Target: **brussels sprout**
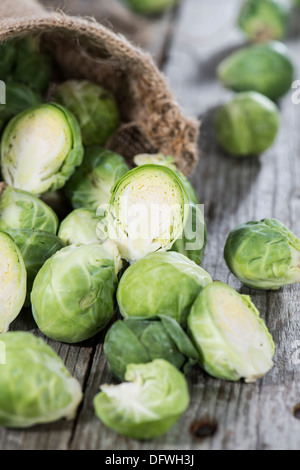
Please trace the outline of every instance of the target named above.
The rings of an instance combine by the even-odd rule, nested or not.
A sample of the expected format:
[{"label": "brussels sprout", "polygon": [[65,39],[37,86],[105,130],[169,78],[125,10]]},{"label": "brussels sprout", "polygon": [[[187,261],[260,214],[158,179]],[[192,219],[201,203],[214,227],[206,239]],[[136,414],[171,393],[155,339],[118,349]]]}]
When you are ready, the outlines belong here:
[{"label": "brussels sprout", "polygon": [[188,320],[188,330],[200,354],[200,363],[206,372],[215,377],[222,379],[234,381],[243,379],[247,382],[253,382],[267,373],[273,366],[272,360],[275,350],[274,342],[264,322],[249,296],[239,294],[235,290],[219,281],[215,281],[204,287],[193,304]]},{"label": "brussels sprout", "polygon": [[284,38],[287,28],[289,16],[289,8],[275,0],[247,0],[243,5],[239,13],[238,20],[238,24],[241,29],[249,39],[255,42],[262,42],[270,40],[279,40]]},{"label": "brussels sprout", "polygon": [[16,62],[17,51],[15,45],[14,41],[6,41],[8,42],[4,42],[0,43],[0,78],[6,82],[10,75],[11,75],[14,65]]},{"label": "brussels sprout", "polygon": [[1,170],[5,181],[12,186],[29,192],[38,195],[61,188],[74,171],[76,166],[81,164],[83,156],[83,151],[79,126],[74,116],[61,106],[52,103],[48,103],[27,109],[13,118],[7,125],[2,135],[1,144]]},{"label": "brussels sprout", "polygon": [[96,232],[97,226],[101,218],[96,215],[95,211],[85,208],[80,208],[82,209],[77,209],[70,212],[61,223],[59,227],[58,236],[63,240],[66,245],[76,244],[80,244],[101,243],[97,237]]},{"label": "brussels sprout", "polygon": [[150,362],[155,359],[165,359],[179,369],[198,362],[198,354],[195,348],[186,334],[177,322],[170,317],[159,315],[151,319],[143,320],[137,319],[119,320],[114,323],[108,331],[105,337],[104,350],[109,367],[114,376],[120,380],[124,380],[126,368],[130,363],[138,364]]},{"label": "brussels sprout", "polygon": [[112,241],[108,241],[104,244],[72,245],[63,248],[48,259],[38,273],[34,281],[31,296],[32,312],[38,327],[45,335],[55,340],[71,343],[81,342],[93,336],[104,328],[111,319],[114,313],[114,302],[118,279],[117,275],[121,267],[118,250]]},{"label": "brussels sprout", "polygon": [[74,208],[86,207],[97,210],[100,204],[109,204],[111,196],[111,189],[116,182],[130,169],[122,156],[114,152],[105,149],[101,147],[90,147],[85,150],[82,164],[77,168],[67,183],[64,189],[66,195]]},{"label": "brussels sprout", "polygon": [[[102,241],[106,237],[116,242],[122,258],[131,263],[154,251],[165,251],[171,248],[176,239],[180,237],[184,227],[189,208],[188,199],[184,188],[175,172],[164,166],[151,164],[140,166],[129,171],[113,186],[111,200],[102,223],[98,227],[97,235]],[[100,229],[102,224],[102,234]]]},{"label": "brussels sprout", "polygon": [[30,229],[41,230],[56,234],[58,226],[58,218],[54,211],[44,202],[37,197],[25,191],[13,188],[3,182],[0,185],[0,230],[5,231],[8,229]]},{"label": "brussels sprout", "polygon": [[25,307],[30,305],[30,293],[32,289],[33,282],[39,270],[47,259],[51,257],[52,255],[65,246],[62,240],[52,233],[38,230],[26,229],[7,229],[6,232],[14,241],[19,248],[24,261],[27,273],[27,294],[25,303]]},{"label": "brussels sprout", "polygon": [[272,41],[265,43],[246,46],[233,53],[219,64],[217,71],[218,76],[224,86],[236,92],[249,91],[256,91],[266,96],[275,101],[283,96],[289,91],[294,79],[294,67],[290,57],[286,46],[282,43],[278,41]]},{"label": "brussels sprout", "polygon": [[171,8],[175,6],[178,0],[125,0],[126,3],[135,11],[144,15],[149,15],[149,16],[162,14],[166,10]]},{"label": "brussels sprout", "polygon": [[186,327],[186,320],[191,307],[201,289],[207,284],[212,282],[211,276],[203,269],[183,255],[175,252],[162,252],[160,253],[151,253],[137,261],[126,269],[120,280],[117,292],[117,299],[120,311],[124,318],[134,317],[147,318],[157,315],[166,315],[175,319],[182,327]]},{"label": "brussels sprout", "polygon": [[17,50],[16,59],[16,63],[12,75],[13,81],[22,83],[28,86],[32,89],[41,93],[45,93],[52,78],[53,74],[53,65],[52,58],[47,54],[41,51],[39,41],[37,38],[27,37],[15,42]]},{"label": "brussels sprout", "polygon": [[82,394],[79,382],[71,376],[60,357],[55,353],[53,349],[40,338],[35,337],[32,333],[17,331],[0,335],[0,340],[5,344],[5,364],[0,365],[0,425],[11,428],[26,428],[39,424],[53,422],[63,418],[71,419],[75,417],[77,408],[82,399]]},{"label": "brussels sprout", "polygon": [[25,110],[30,107],[38,105],[41,101],[41,96],[37,93],[33,91],[25,85],[17,83],[8,83],[6,86],[6,105],[0,105],[0,133],[8,121],[21,112]]},{"label": "brussels sprout", "polygon": [[300,255],[300,240],[281,222],[273,218],[268,218],[258,221],[252,221],[239,225],[230,232],[227,238],[224,249],[224,255],[227,265],[230,270],[241,282],[250,287],[263,290],[276,290],[283,286],[300,282],[300,267],[299,263]]},{"label": "brussels sprout", "polygon": [[116,385],[109,385],[105,384],[101,386],[101,392],[94,397],[94,406],[97,417],[107,426],[122,435],[140,440],[152,439],[168,431],[176,422],[188,407],[190,398],[187,383],[183,374],[175,367],[167,361],[161,358],[145,364],[129,364],[126,369],[125,378],[126,382]]},{"label": "brussels sprout", "polygon": [[27,85],[30,89],[39,93],[45,93],[52,78],[53,74],[53,63],[51,57],[46,53],[41,51],[39,39],[31,37],[21,38],[23,39],[14,39],[0,44],[0,76],[6,83],[17,82],[22,85]]},{"label": "brussels sprout", "polygon": [[216,117],[215,126],[217,138],[222,148],[230,154],[238,157],[242,157],[260,154],[269,148],[274,142],[278,132],[280,124],[280,114],[278,108],[275,103],[265,96],[256,92],[244,92],[238,94],[229,102],[221,107],[217,113]]},{"label": "brussels sprout", "polygon": [[189,212],[182,235],[177,239],[171,248],[171,250],[181,253],[188,257],[195,262],[200,265],[202,261],[206,244],[207,236],[206,226],[203,213],[199,205],[199,200],[194,188],[188,179],[184,174],[177,170],[173,156],[166,156],[162,154],[139,154],[134,157],[134,163],[139,166],[146,164],[156,164],[165,166],[176,172],[176,173],[185,189],[190,202]]},{"label": "brussels sprout", "polygon": [[107,90],[97,84],[84,80],[69,80],[59,85],[54,96],[54,100],[69,109],[76,117],[81,128],[82,138],[84,146],[101,146],[105,144],[111,136],[117,129],[119,125],[119,111],[114,96]]},{"label": "brussels sprout", "polygon": [[20,251],[9,235],[3,232],[0,232],[0,302],[1,306],[0,319],[0,333],[5,333],[8,329],[10,324],[18,315],[23,307],[26,295],[26,286],[27,278],[25,265]]}]

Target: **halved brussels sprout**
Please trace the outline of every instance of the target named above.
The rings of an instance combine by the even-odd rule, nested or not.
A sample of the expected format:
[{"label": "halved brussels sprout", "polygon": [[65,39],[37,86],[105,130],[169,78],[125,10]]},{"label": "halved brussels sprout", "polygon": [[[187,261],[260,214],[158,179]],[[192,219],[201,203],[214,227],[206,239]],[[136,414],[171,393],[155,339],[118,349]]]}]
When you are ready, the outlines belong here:
[{"label": "halved brussels sprout", "polygon": [[250,221],[234,228],[229,234],[226,241],[224,249],[224,257],[228,267],[233,274],[243,283],[248,286],[255,289],[276,290],[283,286],[300,282],[300,240],[281,222],[273,218],[268,218],[258,221]]},{"label": "halved brussels sprout", "polygon": [[178,170],[176,166],[174,157],[170,155],[165,155],[161,153],[157,154],[140,154],[136,155],[133,159],[135,165],[139,166],[147,164],[153,164],[165,166],[169,168],[175,172],[179,178],[186,191],[189,201],[196,205],[200,203],[196,192],[193,186],[187,177],[183,173]]},{"label": "halved brussels sprout", "polygon": [[79,382],[73,378],[61,359],[50,346],[41,339],[28,332],[15,331],[0,335],[0,340],[5,344],[5,364],[0,365],[0,425],[10,428],[27,428],[38,424],[54,422],[62,418],[74,419],[77,408],[82,399],[82,394]]},{"label": "halved brussels sprout", "polygon": [[187,408],[190,400],[187,383],[183,374],[169,362],[162,359],[157,359],[149,363],[143,364],[129,364],[126,369],[125,378],[126,382],[116,385],[109,385],[105,384],[100,387],[101,391],[94,399],[94,406],[97,417],[107,426],[122,435],[140,440],[152,439],[168,431],[178,420]]},{"label": "halved brussels sprout", "polygon": [[246,0],[243,4],[238,17],[238,25],[250,40],[257,42],[262,42],[270,40],[279,40],[284,38],[287,28],[289,16],[289,8],[277,0]]},{"label": "halved brussels sprout", "polygon": [[84,146],[91,146],[104,145],[119,126],[119,111],[114,97],[112,93],[95,83],[90,82],[86,80],[69,80],[60,84],[57,89],[55,95],[54,100],[69,109],[76,117],[80,126]]},{"label": "halved brussels sprout", "polygon": [[85,208],[80,208],[72,211],[64,218],[60,224],[58,232],[58,236],[63,240],[66,245],[79,244],[100,243],[96,233],[97,231],[97,226],[101,218],[96,215],[96,211]]},{"label": "halved brussels sprout", "polygon": [[275,101],[285,95],[290,89],[294,79],[295,69],[286,45],[278,41],[271,41],[261,44],[255,44],[243,47],[231,54],[220,63],[217,70],[218,76],[224,86],[236,92],[255,91],[260,93]]},{"label": "halved brussels sprout", "polygon": [[267,150],[274,142],[278,132],[280,124],[280,115],[279,110],[275,103],[265,96],[256,92],[245,92],[241,93],[237,93],[232,100],[221,106],[217,113],[215,123],[216,135],[220,145],[225,151],[232,155],[239,157],[244,157],[258,155]]},{"label": "halved brussels sprout", "polygon": [[159,314],[158,316],[150,319],[143,320],[131,318],[127,320],[118,320],[109,329],[105,337],[104,350],[109,368],[113,375],[120,380],[124,380],[125,373],[127,365],[132,364],[138,364],[150,362],[155,359],[165,359],[180,370],[184,365],[184,372],[188,366],[198,362],[198,355],[197,351],[184,331],[180,326],[173,318]]},{"label": "halved brussels sprout", "polygon": [[103,244],[71,245],[61,249],[45,262],[35,278],[31,295],[32,312],[38,327],[45,335],[55,340],[71,343],[81,342],[93,336],[105,327],[111,319],[114,313],[115,301],[115,293],[118,281],[117,275],[121,267],[119,253],[114,243],[109,240]]},{"label": "halved brussels sprout", "polygon": [[2,181],[0,184],[0,230],[5,231],[8,229],[32,229],[46,231],[53,234],[56,234],[59,222],[56,214],[47,204],[37,197],[25,191],[13,188]]},{"label": "halved brussels sprout", "polygon": [[0,44],[0,76],[6,83],[15,82],[28,86],[30,89],[39,93],[45,93],[52,78],[53,74],[53,63],[52,59],[48,54],[41,50],[38,37],[24,37],[21,39],[13,39]]},{"label": "halved brussels sprout", "polygon": [[0,317],[0,333],[5,333],[8,329],[10,324],[19,314],[24,304],[26,295],[26,287],[27,277],[25,265],[21,253],[19,249],[10,236],[3,232],[0,232],[0,302],[1,306]]},{"label": "halved brussels sprout", "polygon": [[10,185],[16,188],[25,190],[36,195],[61,188],[72,174],[77,166],[81,164],[83,156],[83,150],[80,131],[77,121],[71,113],[61,106],[51,103],[47,103],[27,109],[13,118],[7,125],[2,135],[1,144],[1,169],[4,180]]},{"label": "halved brussels sprout", "polygon": [[149,16],[162,14],[165,11],[175,6],[178,0],[125,0],[126,3],[135,11],[144,15],[149,15]]},{"label": "halved brussels sprout", "polygon": [[148,164],[154,164],[166,166],[172,170],[175,171],[186,191],[190,204],[189,211],[183,232],[179,238],[175,241],[170,250],[181,253],[188,257],[195,262],[200,265],[203,259],[207,238],[207,233],[205,221],[202,209],[200,206],[197,194],[190,181],[186,178],[184,174],[177,170],[173,156],[166,156],[160,153],[161,154],[139,154],[134,157],[134,163],[138,166]]},{"label": "halved brussels sprout", "polygon": [[42,100],[40,95],[32,90],[27,86],[23,84],[17,83],[7,83],[6,86],[6,105],[0,105],[0,133],[8,121],[21,112],[25,110],[30,107],[40,104]]},{"label": "halved brussels sprout", "polygon": [[102,204],[108,204],[111,197],[111,189],[114,185],[129,169],[127,164],[122,156],[116,153],[101,147],[90,147],[85,150],[82,164],[77,168],[67,183],[64,189],[67,196],[74,208],[78,208],[85,207],[96,210]]},{"label": "halved brussels sprout", "polygon": [[127,172],[112,188],[112,196],[105,217],[102,222],[103,227],[102,232],[98,231],[98,237],[102,239],[109,238],[117,243],[122,258],[132,263],[151,252],[168,250],[182,233],[188,213],[189,208],[188,199],[184,188],[175,172],[163,165],[142,165]]},{"label": "halved brussels sprout", "polygon": [[59,250],[65,246],[62,240],[52,233],[38,230],[26,229],[7,229],[6,232],[13,240],[20,250],[21,254],[23,258],[27,273],[27,294],[25,303],[25,307],[30,305],[30,293],[32,289],[34,279],[46,260]]},{"label": "halved brussels sprout", "polygon": [[143,318],[148,318],[157,315],[166,315],[172,317],[183,327],[185,327],[188,314],[192,305],[200,291],[204,286],[212,281],[211,276],[203,269],[183,255],[175,252],[163,252],[159,253],[151,253],[137,261],[126,269],[120,280],[117,292],[117,299],[120,311],[124,318],[136,317]]},{"label": "halved brussels sprout", "polygon": [[215,281],[203,288],[194,303],[188,318],[188,330],[194,343],[198,349],[200,356],[200,363],[206,372],[215,377],[232,381],[243,379],[247,382],[253,382],[267,373],[273,366],[273,357],[275,350],[273,339],[259,313],[249,296],[239,294],[235,290],[219,281]]}]

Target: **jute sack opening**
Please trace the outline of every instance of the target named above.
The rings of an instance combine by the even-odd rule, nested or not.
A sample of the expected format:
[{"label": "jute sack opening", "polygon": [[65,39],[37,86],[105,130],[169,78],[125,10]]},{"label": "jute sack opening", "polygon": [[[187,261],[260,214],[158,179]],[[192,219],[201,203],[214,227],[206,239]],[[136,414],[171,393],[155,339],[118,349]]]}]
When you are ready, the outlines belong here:
[{"label": "jute sack opening", "polygon": [[120,110],[122,123],[119,129],[108,143],[107,147],[121,154],[131,163],[133,156],[139,153],[153,153],[160,152],[174,156],[178,169],[188,176],[194,168],[198,159],[197,141],[199,124],[197,120],[185,117],[182,113],[163,75],[156,66],[151,56],[133,45],[124,37],[90,19],[68,16],[62,13],[47,10],[34,0],[0,0],[0,42],[16,37],[27,35],[38,35],[42,44],[51,54],[57,66],[57,81],[72,78],[79,78],[91,80],[107,88],[115,94]]}]

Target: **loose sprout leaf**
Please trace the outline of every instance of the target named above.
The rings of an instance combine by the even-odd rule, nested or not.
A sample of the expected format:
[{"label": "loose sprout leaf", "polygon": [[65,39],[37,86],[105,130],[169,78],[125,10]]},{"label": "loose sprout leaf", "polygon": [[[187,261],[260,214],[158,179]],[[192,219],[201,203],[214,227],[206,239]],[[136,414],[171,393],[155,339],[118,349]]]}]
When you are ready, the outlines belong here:
[{"label": "loose sprout leaf", "polygon": [[106,426],[123,435],[139,440],[152,439],[168,431],[176,422],[189,405],[189,394],[186,380],[183,374],[167,361],[160,359],[144,364],[129,364],[126,369],[125,378],[126,382],[116,385],[102,385],[100,393],[95,396],[94,403],[95,411],[98,418],[102,420]]}]

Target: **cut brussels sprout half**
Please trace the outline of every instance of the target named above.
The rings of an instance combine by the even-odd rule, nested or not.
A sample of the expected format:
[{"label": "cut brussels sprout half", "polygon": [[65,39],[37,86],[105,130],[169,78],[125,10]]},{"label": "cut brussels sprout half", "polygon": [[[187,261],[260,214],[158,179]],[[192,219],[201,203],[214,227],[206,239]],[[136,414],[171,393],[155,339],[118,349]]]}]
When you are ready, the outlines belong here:
[{"label": "cut brussels sprout half", "polygon": [[54,100],[69,109],[76,117],[80,126],[84,146],[104,145],[117,129],[120,121],[118,108],[113,94],[97,84],[84,80],[69,80],[60,84],[57,89],[55,95]]},{"label": "cut brussels sprout half", "polygon": [[126,368],[130,363],[138,364],[150,362],[155,359],[165,359],[180,370],[184,365],[184,372],[188,366],[198,362],[198,355],[197,351],[184,331],[180,326],[173,318],[163,315],[159,315],[153,318],[144,320],[131,318],[127,320],[118,320],[109,329],[105,337],[104,350],[108,365],[110,370],[117,379],[124,380]]},{"label": "cut brussels sprout half", "polygon": [[32,229],[46,231],[53,234],[56,234],[59,222],[56,214],[47,204],[37,197],[25,191],[13,188],[2,181],[0,184],[0,230],[5,231],[8,229]]},{"label": "cut brussels sprout half", "polygon": [[234,381],[243,379],[247,382],[253,382],[262,377],[273,367],[273,359],[275,348],[273,340],[264,322],[249,296],[239,294],[232,288],[220,282],[216,281],[204,287],[193,305],[188,318],[188,330],[194,343],[198,348],[200,356],[200,363],[206,372],[215,377],[222,379]]},{"label": "cut brussels sprout half", "polygon": [[0,303],[1,307],[0,318],[0,333],[4,333],[8,330],[11,323],[19,314],[24,304],[26,295],[26,288],[27,278],[25,265],[21,253],[19,249],[10,236],[3,232],[0,232]]},{"label": "cut brussels sprout half", "polygon": [[224,257],[228,267],[233,274],[243,283],[252,288],[266,290],[276,290],[283,286],[300,282],[300,240],[281,222],[273,218],[268,218],[258,221],[250,221],[234,228],[229,234],[226,241],[224,249]]},{"label": "cut brussels sprout half", "polygon": [[54,422],[62,418],[73,419],[79,404],[83,398],[79,382],[71,376],[60,357],[56,354],[52,348],[41,339],[28,332],[15,331],[0,335],[0,340],[5,344],[5,364],[0,365],[0,425],[10,428],[27,428],[38,424]]},{"label": "cut brussels sprout half", "polygon": [[238,24],[241,29],[250,40],[256,42],[264,42],[270,40],[280,40],[284,38],[287,29],[290,11],[287,6],[277,0],[246,0],[243,4],[238,17]]},{"label": "cut brussels sprout half", "polygon": [[32,312],[38,327],[45,335],[55,340],[71,343],[81,342],[93,336],[104,328],[113,317],[115,305],[115,294],[118,280],[117,275],[121,267],[120,255],[114,242],[109,240],[103,244],[71,245],[61,249],[45,262],[35,278],[31,295]]},{"label": "cut brussels sprout half", "polygon": [[52,233],[38,230],[24,229],[7,229],[6,232],[13,240],[20,250],[26,268],[27,276],[27,292],[25,304],[26,307],[30,306],[30,293],[32,289],[34,279],[46,260],[59,250],[65,246],[62,240]]},{"label": "cut brussels sprout half", "polygon": [[123,157],[116,153],[101,147],[90,147],[85,150],[82,164],[77,168],[64,188],[66,195],[74,208],[79,208],[84,207],[96,210],[102,204],[108,204],[111,197],[111,189],[114,185],[129,169]]},{"label": "cut brussels sprout half", "polygon": [[163,165],[175,171],[185,189],[190,205],[188,215],[183,232],[171,247],[171,250],[181,253],[188,257],[195,262],[200,265],[203,259],[207,236],[207,231],[203,211],[203,207],[199,204],[199,200],[195,190],[188,178],[186,178],[184,174],[177,170],[173,156],[166,156],[161,153],[157,154],[139,154],[134,157],[134,163],[138,166],[149,164]]},{"label": "cut brussels sprout half", "polygon": [[81,164],[83,156],[80,129],[75,118],[67,109],[53,103],[48,103],[27,109],[13,118],[7,125],[3,133],[1,141],[1,169],[4,180],[13,187],[38,195],[61,188],[73,173],[76,166]]},{"label": "cut brussels sprout half", "polygon": [[135,165],[138,166],[149,164],[161,165],[167,167],[175,172],[179,178],[186,191],[189,201],[195,204],[199,204],[199,200],[196,192],[193,186],[187,177],[183,173],[178,170],[176,166],[174,157],[170,155],[165,155],[161,153],[156,154],[139,154],[135,156],[133,160]]},{"label": "cut brussels sprout half", "polygon": [[190,400],[187,383],[183,374],[169,362],[162,359],[157,359],[147,364],[129,364],[126,369],[125,378],[126,382],[116,385],[109,385],[105,384],[101,386],[101,392],[94,398],[94,406],[97,417],[107,426],[122,435],[140,440],[152,439],[167,432],[178,420],[187,408]]},{"label": "cut brussels sprout half", "polygon": [[103,233],[97,233],[100,239],[107,237],[117,243],[122,258],[132,263],[151,252],[168,250],[182,233],[188,213],[189,206],[186,192],[175,172],[166,167],[159,165],[143,165],[127,172],[112,188],[112,196],[103,223]]},{"label": "cut brussels sprout half", "polygon": [[58,236],[63,240],[66,245],[79,244],[100,243],[96,233],[97,233],[97,226],[101,218],[96,215],[96,211],[85,208],[80,208],[72,211],[64,218],[60,224],[58,232]]},{"label": "cut brussels sprout half", "polygon": [[185,327],[188,314],[192,305],[200,291],[207,284],[213,281],[208,273],[185,256],[175,252],[150,253],[127,268],[121,277],[117,292],[117,299],[120,311],[124,318],[136,317],[143,318],[148,318],[157,315],[166,315],[175,319],[181,326]]}]

